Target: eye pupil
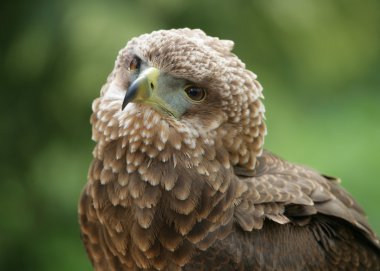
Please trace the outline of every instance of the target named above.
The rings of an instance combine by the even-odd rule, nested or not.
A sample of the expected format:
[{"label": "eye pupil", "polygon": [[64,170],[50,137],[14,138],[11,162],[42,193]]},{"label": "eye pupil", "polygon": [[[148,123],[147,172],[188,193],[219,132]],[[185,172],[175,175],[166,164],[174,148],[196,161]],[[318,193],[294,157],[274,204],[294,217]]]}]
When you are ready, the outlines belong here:
[{"label": "eye pupil", "polygon": [[188,86],[190,87],[185,88],[185,91],[188,97],[193,100],[196,101],[200,101],[204,99],[206,95],[206,91],[202,88],[197,87],[193,86]]},{"label": "eye pupil", "polygon": [[195,97],[199,95],[200,91],[199,89],[191,88],[188,93],[190,96]]}]

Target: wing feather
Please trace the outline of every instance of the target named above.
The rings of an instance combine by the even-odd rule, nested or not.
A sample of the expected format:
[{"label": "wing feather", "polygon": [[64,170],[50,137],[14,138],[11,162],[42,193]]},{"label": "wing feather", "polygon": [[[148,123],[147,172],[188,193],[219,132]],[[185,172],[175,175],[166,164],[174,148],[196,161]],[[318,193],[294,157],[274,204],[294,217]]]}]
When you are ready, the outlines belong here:
[{"label": "wing feather", "polygon": [[[356,228],[370,240],[375,246],[380,247],[378,239],[370,227],[363,211],[357,203],[339,184],[339,180],[335,178],[321,174],[310,168],[285,161],[278,157],[268,152],[263,152],[262,156],[258,158],[256,170],[251,171],[237,167],[235,169],[235,174],[239,177],[238,182],[240,187],[235,203],[236,207],[235,212],[235,217],[239,225],[246,231],[251,231],[254,229],[261,229],[264,219],[269,219],[281,224],[285,224],[291,221],[302,225],[308,221],[307,217],[320,213],[326,215],[340,218],[347,222]],[[263,212],[257,212],[261,205]]]}]

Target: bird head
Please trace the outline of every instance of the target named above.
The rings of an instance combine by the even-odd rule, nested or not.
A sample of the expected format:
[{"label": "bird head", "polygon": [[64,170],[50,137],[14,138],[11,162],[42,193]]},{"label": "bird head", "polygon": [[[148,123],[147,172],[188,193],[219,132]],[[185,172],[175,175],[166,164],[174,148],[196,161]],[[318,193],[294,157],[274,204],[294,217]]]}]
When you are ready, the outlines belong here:
[{"label": "bird head", "polygon": [[208,36],[202,30],[179,29],[157,31],[134,38],[119,52],[114,69],[101,91],[101,96],[93,102],[93,139],[104,143],[122,139],[131,150],[147,152],[149,157],[153,158],[158,156],[167,148],[185,151],[190,156],[201,156],[211,148],[223,149],[228,155],[228,161],[224,161],[225,166],[237,165],[250,169],[254,168],[257,156],[261,154],[266,129],[264,121],[264,107],[261,101],[263,89],[256,79],[256,75],[245,68],[245,64],[232,52],[233,42]]}]

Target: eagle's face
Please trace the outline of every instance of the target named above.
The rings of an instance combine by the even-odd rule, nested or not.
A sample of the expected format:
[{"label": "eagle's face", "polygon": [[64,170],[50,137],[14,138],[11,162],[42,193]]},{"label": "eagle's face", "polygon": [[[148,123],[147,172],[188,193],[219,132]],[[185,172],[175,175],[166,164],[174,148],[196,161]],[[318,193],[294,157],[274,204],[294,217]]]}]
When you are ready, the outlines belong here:
[{"label": "eagle's face", "polygon": [[153,38],[140,41],[131,42],[121,51],[117,60],[114,77],[105,93],[105,98],[118,96],[121,109],[125,115],[140,110],[153,110],[159,114],[161,118],[173,124],[184,126],[201,134],[216,129],[227,120],[227,115],[222,111],[223,105],[223,84],[219,77],[223,78],[223,72],[217,65],[211,66],[211,62],[223,62],[223,58],[212,54],[197,44],[195,40],[184,40],[180,36],[162,38],[159,48]]},{"label": "eagle's face", "polygon": [[128,80],[130,83],[121,107],[124,109],[129,102],[133,102],[150,105],[153,108],[162,114],[168,115],[177,119],[181,119],[185,113],[189,114],[189,111],[200,110],[202,109],[201,105],[211,101],[207,95],[207,91],[205,87],[200,86],[186,79],[173,76],[168,72],[161,72],[160,68],[158,68],[137,56],[133,56],[131,61],[126,64],[129,73]]},{"label": "eagle's face", "polygon": [[[176,30],[155,32],[132,39],[119,53],[114,70],[109,77],[107,84],[103,87],[99,101],[96,118],[108,122],[105,135],[110,136],[110,140],[133,135],[132,142],[148,137],[164,137],[160,149],[164,148],[168,134],[177,133],[180,140],[187,142],[193,147],[203,139],[207,141],[198,144],[215,144],[214,139],[224,139],[221,143],[231,155],[230,159],[233,164],[247,164],[252,168],[255,160],[250,156],[253,150],[255,155],[261,151],[265,129],[263,121],[264,108],[260,101],[261,87],[255,79],[255,75],[246,69],[244,64],[230,52],[234,43],[209,37],[199,30],[180,29]],[[102,132],[94,125],[96,133]],[[249,148],[254,145],[254,150]]]}]

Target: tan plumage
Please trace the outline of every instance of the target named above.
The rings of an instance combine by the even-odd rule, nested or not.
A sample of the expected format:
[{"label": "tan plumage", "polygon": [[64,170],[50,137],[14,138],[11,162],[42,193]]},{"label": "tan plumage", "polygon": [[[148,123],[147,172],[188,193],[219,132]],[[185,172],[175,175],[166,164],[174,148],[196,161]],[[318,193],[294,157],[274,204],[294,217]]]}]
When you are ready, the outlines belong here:
[{"label": "tan plumage", "polygon": [[[261,87],[253,73],[245,69],[245,65],[232,53],[233,42],[207,36],[200,30],[181,29],[155,32],[132,39],[120,52],[113,71],[101,91],[101,96],[94,101],[92,118],[93,138],[97,143],[93,152],[94,158],[88,176],[88,182],[82,194],[79,205],[80,224],[84,243],[95,270],[359,270],[380,270],[380,256],[379,241],[369,226],[361,208],[338,184],[338,180],[302,166],[289,163],[263,150],[264,137],[266,133]],[[207,90],[207,96],[199,102],[185,100],[181,87],[190,84]],[[143,92],[138,89],[146,83]]]}]

